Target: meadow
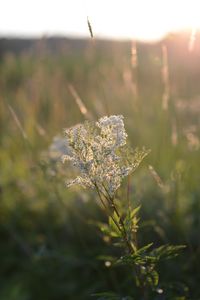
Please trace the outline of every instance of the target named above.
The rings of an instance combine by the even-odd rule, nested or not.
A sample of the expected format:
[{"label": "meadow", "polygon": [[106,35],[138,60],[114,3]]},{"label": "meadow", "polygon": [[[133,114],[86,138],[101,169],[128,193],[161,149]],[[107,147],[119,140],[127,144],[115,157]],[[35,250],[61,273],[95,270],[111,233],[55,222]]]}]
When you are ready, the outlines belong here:
[{"label": "meadow", "polygon": [[[144,245],[152,242],[156,245],[170,244],[187,246],[178,257],[163,263],[159,266],[160,286],[164,291],[163,295],[158,295],[151,300],[196,300],[200,299],[200,169],[200,87],[199,83],[200,69],[199,55],[200,41],[198,34],[193,49],[188,49],[190,36],[186,34],[171,36],[160,42],[153,44],[130,42],[87,40],[56,40],[51,43],[45,39],[33,42],[31,46],[15,51],[14,45],[0,54],[0,223],[0,300],[55,300],[72,299],[79,300],[90,299],[93,294],[108,290],[122,295],[132,291],[134,284],[126,275],[126,267],[110,267],[96,257],[102,254],[110,255],[116,251],[107,241],[102,239],[101,233],[94,224],[96,220],[103,221],[105,217],[98,203],[95,193],[76,187],[69,189],[65,188],[65,181],[73,172],[68,164],[63,166],[57,161],[48,157],[48,150],[54,138],[62,134],[64,129],[88,119],[96,121],[99,117],[119,114],[123,116],[130,143],[133,148],[144,146],[151,151],[134,174],[129,179],[130,199],[136,206],[141,204],[139,234],[139,244]],[[127,180],[124,180],[122,198],[126,194]],[[15,46],[22,43],[17,41]]]}]

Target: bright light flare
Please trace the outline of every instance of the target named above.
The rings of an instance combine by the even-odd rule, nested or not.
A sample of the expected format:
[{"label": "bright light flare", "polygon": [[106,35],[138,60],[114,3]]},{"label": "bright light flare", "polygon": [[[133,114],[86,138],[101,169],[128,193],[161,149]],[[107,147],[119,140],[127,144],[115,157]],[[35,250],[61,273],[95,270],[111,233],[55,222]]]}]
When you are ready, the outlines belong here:
[{"label": "bright light flare", "polygon": [[200,19],[199,15],[200,9],[200,0],[136,0],[138,1],[130,0],[59,0],[29,0],[31,1],[23,0],[16,1],[8,0],[0,0],[1,15],[0,24],[0,35],[7,35],[42,35],[46,34],[51,35],[59,34],[64,35],[89,36],[87,21],[87,16],[89,16],[95,37],[128,38],[136,38],[146,40],[154,40],[162,38],[166,33],[187,29],[200,28]]}]

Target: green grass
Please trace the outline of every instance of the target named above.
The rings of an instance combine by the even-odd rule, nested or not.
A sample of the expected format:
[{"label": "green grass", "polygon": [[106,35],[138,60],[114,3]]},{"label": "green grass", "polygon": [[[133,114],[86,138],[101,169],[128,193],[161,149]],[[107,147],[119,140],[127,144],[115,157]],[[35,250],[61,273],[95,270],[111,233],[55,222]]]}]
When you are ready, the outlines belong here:
[{"label": "green grass", "polygon": [[[0,84],[1,88],[0,103],[0,214],[0,258],[1,262],[0,277],[0,300],[37,300],[89,299],[91,294],[107,290],[122,293],[131,289],[131,283],[126,282],[126,270],[117,268],[107,268],[95,258],[100,254],[109,252],[109,245],[103,242],[99,231],[90,224],[92,220],[104,218],[93,193],[77,189],[66,190],[64,183],[65,177],[70,176],[70,169],[65,167],[66,175],[54,172],[44,162],[43,155],[55,135],[62,133],[62,129],[85,120],[67,85],[72,84],[94,120],[103,115],[116,114],[124,114],[127,131],[133,147],[142,146],[151,149],[151,153],[131,179],[131,199],[135,204],[142,203],[140,238],[141,245],[152,241],[158,245],[163,243],[184,244],[188,247],[179,258],[161,266],[161,282],[164,286],[166,282],[183,282],[175,287],[176,293],[186,297],[177,299],[200,299],[200,243],[199,239],[200,221],[200,146],[198,140],[200,131],[199,116],[199,103],[195,100],[200,96],[198,70],[198,65],[188,63],[191,53],[186,63],[177,59],[178,55],[169,44],[169,72],[171,92],[167,111],[162,109],[163,86],[161,77],[162,59],[161,45],[151,46],[138,45],[138,67],[134,70],[131,65],[130,44],[109,44],[91,43],[82,53],[34,54],[27,53],[16,56],[7,53],[0,61]],[[160,187],[148,169],[151,164],[162,180],[166,190]],[[138,95],[133,90],[134,77],[137,79]],[[172,138],[173,134],[177,136],[177,144],[173,143]],[[132,80],[125,80],[125,74],[132,76]],[[186,103],[185,108],[181,109],[178,103]],[[197,141],[192,143],[192,138],[196,137]],[[188,132],[192,133],[189,141]],[[168,299],[172,299],[169,293]],[[185,286],[189,288],[187,292]]]}]

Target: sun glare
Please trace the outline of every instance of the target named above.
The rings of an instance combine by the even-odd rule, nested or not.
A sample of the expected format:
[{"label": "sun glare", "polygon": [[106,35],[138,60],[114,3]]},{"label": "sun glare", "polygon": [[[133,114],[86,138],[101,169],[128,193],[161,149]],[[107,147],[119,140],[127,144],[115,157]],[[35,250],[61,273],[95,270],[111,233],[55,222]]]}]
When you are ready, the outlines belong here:
[{"label": "sun glare", "polygon": [[24,0],[16,1],[8,0],[0,3],[1,10],[0,31],[0,35],[41,35],[45,34],[53,35],[58,34],[65,35],[88,36],[87,15],[91,21],[94,33],[96,37],[120,38],[136,38],[146,40],[153,40],[158,39],[170,32],[187,29],[200,28],[200,19],[198,15],[200,10],[200,1],[196,0],[170,0],[166,1],[160,0],[141,0],[137,1],[131,0],[100,0],[75,0],[71,1],[67,0],[54,0],[50,1],[44,0],[43,1],[37,0],[28,2]]},{"label": "sun glare", "polygon": [[104,34],[118,38],[130,38],[135,37],[139,39],[150,40],[158,39],[171,32],[187,29],[200,28],[200,19],[198,15],[200,8],[200,1],[194,0],[186,1],[182,0],[170,0],[166,1],[158,0],[153,0],[149,1],[145,0],[136,1],[130,0],[118,1],[102,1],[98,4],[88,0],[87,8],[92,18],[97,30],[98,35]]}]

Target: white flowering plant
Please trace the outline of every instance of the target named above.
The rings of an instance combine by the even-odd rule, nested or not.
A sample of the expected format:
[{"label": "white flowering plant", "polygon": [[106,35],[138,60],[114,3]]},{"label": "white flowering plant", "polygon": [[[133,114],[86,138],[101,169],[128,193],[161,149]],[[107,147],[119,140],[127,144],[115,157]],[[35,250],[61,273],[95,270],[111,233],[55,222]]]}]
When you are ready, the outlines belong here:
[{"label": "white flowering plant", "polygon": [[85,187],[97,189],[100,194],[105,194],[110,198],[114,198],[116,192],[120,186],[122,179],[137,168],[143,158],[147,155],[147,151],[135,151],[134,155],[131,156],[130,150],[127,154],[127,142],[126,144],[127,135],[125,130],[122,116],[113,116],[109,117],[104,117],[94,124],[90,122],[85,122],[84,124],[80,124],[65,131],[70,151],[70,155],[63,155],[63,162],[67,161],[71,161],[76,168],[80,171],[81,176],[79,176],[75,179],[66,183],[68,187],[75,184],[79,184]]},{"label": "white flowering plant", "polygon": [[[127,144],[127,134],[124,127],[123,116],[119,115],[114,115],[100,118],[97,123],[88,121],[65,130],[67,146],[67,154],[62,156],[63,162],[70,161],[80,175],[74,179],[68,180],[66,184],[69,187],[78,184],[85,188],[90,188],[96,191],[102,208],[105,212],[108,218],[108,224],[97,222],[104,236],[116,246],[121,248],[120,257],[104,257],[106,266],[115,265],[129,265],[134,271],[134,278],[140,299],[149,299],[151,293],[163,294],[163,290],[159,286],[159,276],[156,269],[158,262],[164,258],[169,258],[177,255],[177,253],[181,246],[171,246],[167,245],[152,249],[152,243],[141,247],[138,246],[137,235],[139,223],[138,213],[140,207],[134,207],[132,203],[118,199],[117,192],[121,185],[123,179],[136,170],[136,169],[149,152],[145,149],[133,151]],[[134,299],[132,296],[124,297],[110,293],[105,293],[95,294],[100,299]]]}]

